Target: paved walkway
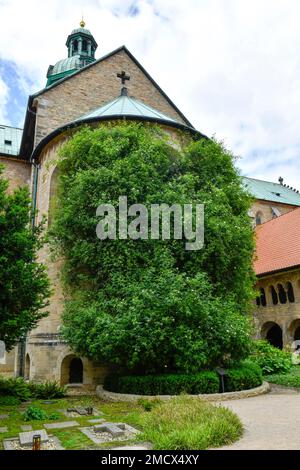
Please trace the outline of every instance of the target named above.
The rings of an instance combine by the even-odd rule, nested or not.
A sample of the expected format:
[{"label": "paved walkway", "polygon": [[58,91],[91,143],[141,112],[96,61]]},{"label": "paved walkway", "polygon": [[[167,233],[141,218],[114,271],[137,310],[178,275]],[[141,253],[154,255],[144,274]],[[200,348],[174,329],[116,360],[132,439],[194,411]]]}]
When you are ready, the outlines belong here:
[{"label": "paved walkway", "polygon": [[219,404],[227,407],[236,413],[240,417],[245,429],[243,437],[238,441],[232,445],[221,448],[221,450],[300,450],[300,393],[290,389],[275,389],[269,394],[251,398],[232,401],[227,401]]}]

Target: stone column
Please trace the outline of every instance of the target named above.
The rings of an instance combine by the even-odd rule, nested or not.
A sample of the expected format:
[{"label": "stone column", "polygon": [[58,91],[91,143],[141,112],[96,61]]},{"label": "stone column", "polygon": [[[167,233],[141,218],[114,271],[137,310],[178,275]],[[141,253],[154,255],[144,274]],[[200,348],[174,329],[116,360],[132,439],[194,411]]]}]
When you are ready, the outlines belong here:
[{"label": "stone column", "polygon": [[284,348],[290,347],[292,342],[290,336],[288,332],[288,326],[289,326],[287,322],[282,325],[280,325],[282,329],[283,349]]}]

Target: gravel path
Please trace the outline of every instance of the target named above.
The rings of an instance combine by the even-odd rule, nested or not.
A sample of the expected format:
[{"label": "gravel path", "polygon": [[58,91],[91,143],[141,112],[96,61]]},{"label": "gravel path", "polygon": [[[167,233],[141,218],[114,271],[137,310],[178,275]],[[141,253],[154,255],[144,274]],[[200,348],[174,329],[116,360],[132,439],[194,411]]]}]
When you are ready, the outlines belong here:
[{"label": "gravel path", "polygon": [[269,394],[251,398],[232,401],[227,401],[219,404],[232,410],[240,417],[245,429],[243,437],[231,446],[222,447],[220,450],[300,450],[300,393],[291,389],[283,389],[276,387]]}]

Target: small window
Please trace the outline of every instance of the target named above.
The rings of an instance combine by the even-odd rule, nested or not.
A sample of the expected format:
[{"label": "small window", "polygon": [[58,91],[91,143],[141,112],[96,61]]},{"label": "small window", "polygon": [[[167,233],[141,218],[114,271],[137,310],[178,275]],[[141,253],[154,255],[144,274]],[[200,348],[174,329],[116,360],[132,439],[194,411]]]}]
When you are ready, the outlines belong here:
[{"label": "small window", "polygon": [[272,216],[273,218],[277,218],[281,216],[281,213],[277,207],[271,207],[272,212]]},{"label": "small window", "polygon": [[288,282],[287,285],[287,291],[288,299],[290,303],[294,303],[295,302],[295,298],[294,293],[293,286],[291,282]]},{"label": "small window", "polygon": [[7,145],[11,146],[12,145],[12,141],[10,140],[6,140],[4,141],[5,145]]},{"label": "small window", "polygon": [[76,39],[73,43],[73,50],[74,52],[78,51],[78,42]]},{"label": "small window", "polygon": [[262,223],[262,213],[260,212],[259,211],[256,215],[255,219],[256,221],[256,225],[261,225]]},{"label": "small window", "polygon": [[281,304],[286,304],[287,302],[287,295],[285,290],[282,285],[283,284],[278,284],[279,299]]},{"label": "small window", "polygon": [[271,287],[271,293],[272,297],[273,305],[278,305],[279,300],[278,299],[278,295],[274,287],[272,285]]},{"label": "small window", "polygon": [[260,290],[261,295],[260,296],[260,301],[262,306],[265,307],[267,306],[267,304],[265,290],[266,289],[262,288]]},{"label": "small window", "polygon": [[83,40],[82,45],[82,51],[86,52],[87,50],[87,41],[85,40]]}]

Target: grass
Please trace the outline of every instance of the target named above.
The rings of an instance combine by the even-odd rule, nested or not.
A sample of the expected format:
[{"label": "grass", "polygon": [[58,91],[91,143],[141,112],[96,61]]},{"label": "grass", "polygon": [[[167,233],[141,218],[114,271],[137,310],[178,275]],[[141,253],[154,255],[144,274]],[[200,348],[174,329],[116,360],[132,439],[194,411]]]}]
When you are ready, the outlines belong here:
[{"label": "grass", "polygon": [[298,366],[294,366],[289,372],[270,375],[268,375],[265,377],[268,382],[289,387],[300,388],[300,367]]},{"label": "grass", "polygon": [[[151,406],[151,411],[147,411],[142,403],[128,403],[124,402],[110,403],[101,400],[96,397],[76,397],[54,400],[55,403],[48,405],[43,403],[43,400],[35,400],[29,403],[13,406],[0,406],[0,414],[9,414],[8,418],[0,420],[0,427],[8,427],[8,432],[0,435],[0,449],[3,449],[2,439],[17,437],[22,425],[31,425],[34,430],[43,429],[43,425],[50,420],[24,422],[22,415],[26,408],[33,405],[39,407],[49,415],[54,412],[59,414],[59,422],[74,420],[80,423],[78,427],[92,426],[88,421],[92,416],[69,418],[57,410],[77,406],[93,406],[104,414],[94,418],[103,418],[107,421],[116,422],[122,422],[132,425],[141,431],[130,443],[146,441],[152,442],[155,449],[176,450],[187,450],[192,449],[199,450],[228,444],[239,438],[242,433],[242,426],[238,418],[230,411],[220,407],[216,407],[206,402],[182,396],[165,403],[158,401]],[[112,442],[97,446],[82,433],[77,427],[63,429],[51,430],[51,434],[57,437],[65,449],[72,450],[104,448],[125,444],[120,442]]]},{"label": "grass", "polygon": [[144,419],[144,429],[143,438],[148,441],[152,442],[155,450],[201,450],[219,447],[223,445],[229,444],[241,437],[243,430],[242,425],[237,416],[226,408],[215,406],[209,403],[199,399],[181,396],[164,403],[155,406],[149,414]]}]

